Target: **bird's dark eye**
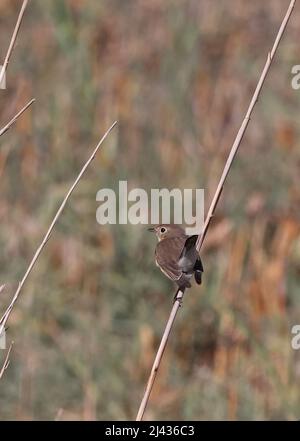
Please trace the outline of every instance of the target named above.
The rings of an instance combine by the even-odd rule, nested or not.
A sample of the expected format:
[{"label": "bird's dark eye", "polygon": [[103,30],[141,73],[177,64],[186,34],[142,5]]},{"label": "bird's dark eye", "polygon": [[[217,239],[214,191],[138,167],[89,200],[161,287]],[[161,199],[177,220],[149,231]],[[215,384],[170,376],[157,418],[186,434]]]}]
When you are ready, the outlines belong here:
[{"label": "bird's dark eye", "polygon": [[162,227],[160,230],[161,233],[165,233],[166,232],[166,228]]}]

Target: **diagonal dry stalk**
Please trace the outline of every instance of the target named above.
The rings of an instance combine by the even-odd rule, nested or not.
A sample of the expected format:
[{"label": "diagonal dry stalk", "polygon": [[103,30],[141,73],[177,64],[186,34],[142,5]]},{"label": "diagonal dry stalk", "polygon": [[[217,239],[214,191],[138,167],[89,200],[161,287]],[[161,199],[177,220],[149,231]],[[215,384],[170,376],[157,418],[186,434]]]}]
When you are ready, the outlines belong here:
[{"label": "diagonal dry stalk", "polygon": [[28,0],[24,0],[17,20],[12,37],[11,38],[10,42],[5,58],[0,74],[0,83],[1,85],[3,79],[12,53],[17,37],[21,24],[28,2]]},{"label": "diagonal dry stalk", "polygon": [[2,317],[0,321],[0,334],[1,334],[10,315],[14,306],[17,301],[21,291],[27,279],[40,255],[43,249],[48,241],[50,237],[54,227],[58,220],[69,198],[90,164],[94,158],[100,147],[108,135],[111,131],[116,125],[118,121],[115,121],[105,133],[101,139],[98,143],[93,152],[82,168],[76,179],[70,188],[61,204],[52,221],[49,227],[35,253],[14,295],[10,304],[7,308]]},{"label": "diagonal dry stalk", "polygon": [[[257,101],[266,77],[273,59],[294,7],[296,0],[291,0],[288,9],[279,29],[274,43],[272,49],[268,54],[266,62],[253,95],[249,106],[243,121],[232,146],[227,160],[225,165],[214,196],[210,206],[202,232],[198,237],[196,245],[198,251],[200,251],[202,245],[220,197],[225,182],[236,154],[237,152],[251,117],[252,112]],[[177,312],[183,301],[184,291],[179,290],[176,296],[176,299],[173,306],[166,326],[163,335],[159,348],[154,361],[148,381],[144,395],[140,405],[136,419],[138,421],[142,420],[161,361]]]},{"label": "diagonal dry stalk", "polygon": [[[26,8],[29,0],[24,0],[20,11],[10,43],[5,58],[4,63],[1,69],[0,74],[0,84],[1,84],[7,68],[16,40],[21,24],[24,14]],[[36,99],[32,99],[0,130],[0,136],[2,136],[16,121],[27,109],[27,108],[31,106]]]},{"label": "diagonal dry stalk", "polygon": [[14,343],[13,341],[10,345],[10,346],[7,352],[6,357],[4,361],[4,363],[0,371],[0,379],[1,379],[6,369],[8,368],[10,361],[9,359],[11,350],[12,350],[12,347]]},{"label": "diagonal dry stalk", "polygon": [[9,129],[24,112],[35,102],[35,99],[32,99],[7,123],[4,127],[0,129],[0,136],[1,136],[9,130]]}]

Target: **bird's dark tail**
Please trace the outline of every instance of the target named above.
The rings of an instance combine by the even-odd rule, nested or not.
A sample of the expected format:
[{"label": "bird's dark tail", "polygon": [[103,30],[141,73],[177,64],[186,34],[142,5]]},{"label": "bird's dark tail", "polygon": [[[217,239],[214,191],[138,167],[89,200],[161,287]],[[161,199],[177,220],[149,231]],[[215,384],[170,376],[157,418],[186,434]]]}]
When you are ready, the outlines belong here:
[{"label": "bird's dark tail", "polygon": [[194,275],[196,283],[200,285],[202,282],[202,277],[203,267],[200,257],[196,262],[194,268]]}]

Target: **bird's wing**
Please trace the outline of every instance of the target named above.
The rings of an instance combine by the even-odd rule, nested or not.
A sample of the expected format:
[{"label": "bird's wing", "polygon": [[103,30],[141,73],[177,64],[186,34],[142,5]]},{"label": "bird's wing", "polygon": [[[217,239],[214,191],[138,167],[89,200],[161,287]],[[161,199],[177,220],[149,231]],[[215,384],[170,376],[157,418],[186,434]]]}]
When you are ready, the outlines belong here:
[{"label": "bird's wing", "polygon": [[182,267],[182,270],[187,272],[191,271],[194,267],[195,263],[199,257],[199,255],[197,251],[195,246],[197,241],[198,235],[192,235],[194,236],[189,236],[185,241],[182,251],[179,257],[178,264],[181,269]]},{"label": "bird's wing", "polygon": [[186,238],[178,237],[173,238],[165,239],[157,244],[155,255],[157,264],[165,275],[172,280],[175,281],[179,280],[182,275],[182,271],[178,265],[178,260],[185,242]]},{"label": "bird's wing", "polygon": [[187,254],[194,249],[195,246],[197,241],[198,235],[193,235],[188,237],[187,238],[183,248],[180,257]]}]

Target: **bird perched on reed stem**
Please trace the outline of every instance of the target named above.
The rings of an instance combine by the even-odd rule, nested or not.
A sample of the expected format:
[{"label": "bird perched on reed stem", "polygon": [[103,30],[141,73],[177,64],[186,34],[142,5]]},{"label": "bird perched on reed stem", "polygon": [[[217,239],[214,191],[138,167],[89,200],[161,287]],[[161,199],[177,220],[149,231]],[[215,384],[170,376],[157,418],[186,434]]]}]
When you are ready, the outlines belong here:
[{"label": "bird perched on reed stem", "polygon": [[201,260],[196,248],[197,235],[190,236],[186,235],[184,229],[177,225],[162,224],[149,228],[149,231],[155,232],[158,242],[155,251],[156,264],[167,277],[178,285],[180,290],[191,287],[191,281],[193,274],[197,284],[201,284],[203,268]]}]

